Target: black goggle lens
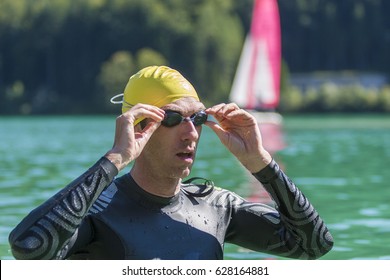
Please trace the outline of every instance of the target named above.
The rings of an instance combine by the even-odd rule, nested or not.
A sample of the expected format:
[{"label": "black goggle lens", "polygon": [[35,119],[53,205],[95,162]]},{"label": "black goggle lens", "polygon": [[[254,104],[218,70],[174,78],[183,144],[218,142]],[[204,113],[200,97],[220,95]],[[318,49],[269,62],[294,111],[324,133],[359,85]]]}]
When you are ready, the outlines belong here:
[{"label": "black goggle lens", "polygon": [[165,116],[161,124],[166,127],[171,127],[175,126],[179,124],[185,120],[189,120],[195,125],[193,126],[198,126],[204,124],[207,120],[208,116],[206,112],[202,111],[197,112],[192,115],[188,118],[184,117],[179,113],[174,111],[170,111],[168,110],[166,111],[165,112]]}]

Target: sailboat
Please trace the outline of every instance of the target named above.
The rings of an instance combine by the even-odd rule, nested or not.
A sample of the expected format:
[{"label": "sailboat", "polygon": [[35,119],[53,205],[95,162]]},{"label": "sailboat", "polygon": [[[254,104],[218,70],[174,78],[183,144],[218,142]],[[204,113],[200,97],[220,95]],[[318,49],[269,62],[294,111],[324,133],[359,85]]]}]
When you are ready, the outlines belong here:
[{"label": "sailboat", "polygon": [[241,107],[251,111],[258,119],[259,123],[280,123],[282,119],[281,115],[275,112],[275,110],[279,103],[280,91],[281,51],[281,38],[280,21],[277,0],[255,0],[252,15],[252,19],[249,33],[246,37],[231,90],[230,96],[230,100]]},{"label": "sailboat", "polygon": [[[230,95],[230,101],[247,110],[256,117],[263,137],[263,145],[272,155],[276,152],[284,148],[282,128],[282,116],[275,111],[279,104],[280,96],[281,47],[281,38],[280,21],[277,0],[255,0],[252,15],[252,19],[249,33],[246,37],[237,69],[233,82]],[[252,190],[248,200],[262,202],[268,204],[274,204],[271,198],[264,188],[259,188],[258,183],[252,176],[248,176],[249,180],[249,185]]]}]

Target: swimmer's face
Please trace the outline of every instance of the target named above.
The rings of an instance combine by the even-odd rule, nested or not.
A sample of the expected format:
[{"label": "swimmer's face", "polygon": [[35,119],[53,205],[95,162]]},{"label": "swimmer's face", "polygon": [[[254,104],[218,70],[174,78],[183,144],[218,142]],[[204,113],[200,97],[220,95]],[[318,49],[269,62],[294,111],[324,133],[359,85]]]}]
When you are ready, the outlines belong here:
[{"label": "swimmer's face", "polygon": [[[153,171],[161,173],[173,178],[184,178],[189,175],[193,164],[195,160],[196,152],[202,129],[202,125],[196,125],[191,121],[183,121],[173,127],[168,127],[161,125],[154,133],[146,145],[143,151],[137,161],[142,162],[151,168],[153,173]],[[190,117],[196,113],[205,109],[204,104],[192,98],[183,98],[162,107],[162,109],[176,112],[185,117]]]}]

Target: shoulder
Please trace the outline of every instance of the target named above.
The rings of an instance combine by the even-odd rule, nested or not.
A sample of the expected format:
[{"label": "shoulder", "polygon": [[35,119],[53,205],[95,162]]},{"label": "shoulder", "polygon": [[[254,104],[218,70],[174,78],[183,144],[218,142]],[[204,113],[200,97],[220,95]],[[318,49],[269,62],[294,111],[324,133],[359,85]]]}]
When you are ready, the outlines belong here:
[{"label": "shoulder", "polygon": [[105,188],[91,207],[89,211],[90,214],[97,214],[104,211],[109,205],[118,191],[118,188],[114,180],[109,186]]}]

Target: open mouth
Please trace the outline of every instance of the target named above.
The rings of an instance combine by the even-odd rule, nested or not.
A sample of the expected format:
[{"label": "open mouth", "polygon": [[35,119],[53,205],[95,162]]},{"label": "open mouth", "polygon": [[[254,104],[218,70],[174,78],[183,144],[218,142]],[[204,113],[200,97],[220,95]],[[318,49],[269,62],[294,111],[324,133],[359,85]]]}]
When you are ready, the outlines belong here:
[{"label": "open mouth", "polygon": [[187,161],[191,160],[192,162],[194,153],[192,152],[180,152],[182,153],[178,153],[177,156],[181,159]]}]

